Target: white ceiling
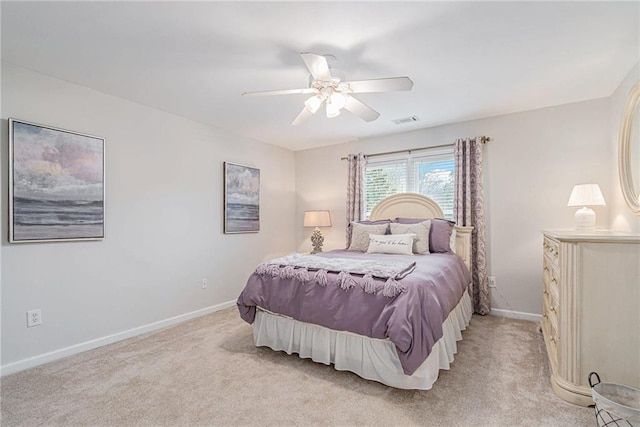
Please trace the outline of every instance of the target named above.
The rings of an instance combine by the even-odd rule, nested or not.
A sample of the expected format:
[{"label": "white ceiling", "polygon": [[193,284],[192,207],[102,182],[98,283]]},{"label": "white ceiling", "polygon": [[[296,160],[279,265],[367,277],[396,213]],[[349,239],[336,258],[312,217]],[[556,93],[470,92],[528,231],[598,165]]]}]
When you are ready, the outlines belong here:
[{"label": "white ceiling", "polygon": [[[640,58],[640,2],[198,2],[2,2],[2,57],[4,61],[208,124],[245,136],[294,150],[479,118],[609,96]],[[299,52],[330,53],[338,58],[337,66],[349,81],[407,75],[415,82],[412,91],[362,94],[357,97],[382,114],[375,122],[367,123],[346,112],[331,120],[320,112],[298,128],[288,125],[300,111],[307,96],[241,97],[241,92],[306,87],[309,78]],[[397,125],[391,121],[413,115],[420,117],[417,123]]]}]

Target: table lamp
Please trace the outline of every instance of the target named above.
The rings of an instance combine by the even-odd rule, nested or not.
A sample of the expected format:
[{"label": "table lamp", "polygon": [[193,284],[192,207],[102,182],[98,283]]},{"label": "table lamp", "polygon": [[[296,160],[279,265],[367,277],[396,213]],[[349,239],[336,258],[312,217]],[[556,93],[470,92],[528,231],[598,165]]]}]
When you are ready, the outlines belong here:
[{"label": "table lamp", "polygon": [[570,196],[567,207],[582,207],[575,212],[576,229],[583,230],[594,229],[596,221],[596,213],[588,206],[605,206],[606,204],[598,184],[582,184],[578,185],[575,185]]},{"label": "table lamp", "polygon": [[322,247],[324,239],[318,227],[329,227],[332,225],[329,210],[313,210],[311,211],[305,211],[304,220],[304,227],[316,227],[311,237],[313,248],[312,254],[322,252]]}]

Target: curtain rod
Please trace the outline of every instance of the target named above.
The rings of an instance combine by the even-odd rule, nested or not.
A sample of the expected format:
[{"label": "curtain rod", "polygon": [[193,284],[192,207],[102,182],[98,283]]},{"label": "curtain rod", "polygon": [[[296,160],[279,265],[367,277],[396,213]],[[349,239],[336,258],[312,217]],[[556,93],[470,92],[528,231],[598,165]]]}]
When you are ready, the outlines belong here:
[{"label": "curtain rod", "polygon": [[[374,157],[379,156],[396,154],[403,153],[407,153],[411,154],[412,152],[419,151],[434,149],[454,146],[454,142],[449,144],[443,144],[434,146],[411,149],[398,150],[386,152],[371,154],[366,155],[366,157]],[[484,141],[485,143],[491,141],[491,137],[487,137]],[[347,160],[349,157],[341,157],[341,160]]]}]

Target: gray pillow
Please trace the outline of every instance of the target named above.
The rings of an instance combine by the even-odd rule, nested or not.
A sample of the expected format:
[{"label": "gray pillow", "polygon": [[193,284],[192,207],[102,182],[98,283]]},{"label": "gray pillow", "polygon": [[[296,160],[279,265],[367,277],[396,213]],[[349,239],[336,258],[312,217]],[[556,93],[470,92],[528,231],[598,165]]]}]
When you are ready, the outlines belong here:
[{"label": "gray pillow", "polygon": [[369,234],[384,235],[388,227],[388,223],[380,224],[371,224],[373,225],[362,224],[355,222],[351,222],[351,241],[347,251],[353,251],[366,252],[369,246],[370,242]]},{"label": "gray pillow", "polygon": [[[429,247],[431,253],[452,253],[450,245],[450,240],[455,223],[444,219],[431,219],[431,223],[429,239]],[[425,219],[407,218],[396,218],[396,223],[407,224],[413,224],[425,221]]]},{"label": "gray pillow", "polygon": [[[387,224],[387,225],[391,223],[392,221],[388,219],[384,219],[386,220],[377,220],[373,221],[369,220],[365,220],[357,221],[357,223],[362,224],[370,225]],[[347,242],[346,247],[348,248],[350,246],[351,242],[352,227],[351,223],[350,223],[347,228]],[[390,233],[388,226],[384,234],[390,234]]]},{"label": "gray pillow", "polygon": [[416,236],[413,241],[413,245],[412,249],[414,254],[429,254],[429,234],[431,223],[430,219],[414,224],[390,223],[391,235],[402,234],[415,234]]}]

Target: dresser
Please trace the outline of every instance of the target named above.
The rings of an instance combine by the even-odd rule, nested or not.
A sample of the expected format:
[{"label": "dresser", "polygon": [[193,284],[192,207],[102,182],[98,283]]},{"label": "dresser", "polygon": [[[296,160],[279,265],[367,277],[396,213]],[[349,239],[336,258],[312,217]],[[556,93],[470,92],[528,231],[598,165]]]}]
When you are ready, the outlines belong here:
[{"label": "dresser", "polygon": [[633,234],[600,230],[583,231],[573,230],[545,230],[543,244],[543,314],[541,327],[551,367],[551,385],[556,395],[565,400],[583,406],[593,404],[587,378],[590,372],[597,371],[604,382],[620,383],[640,388],[640,234]]}]

